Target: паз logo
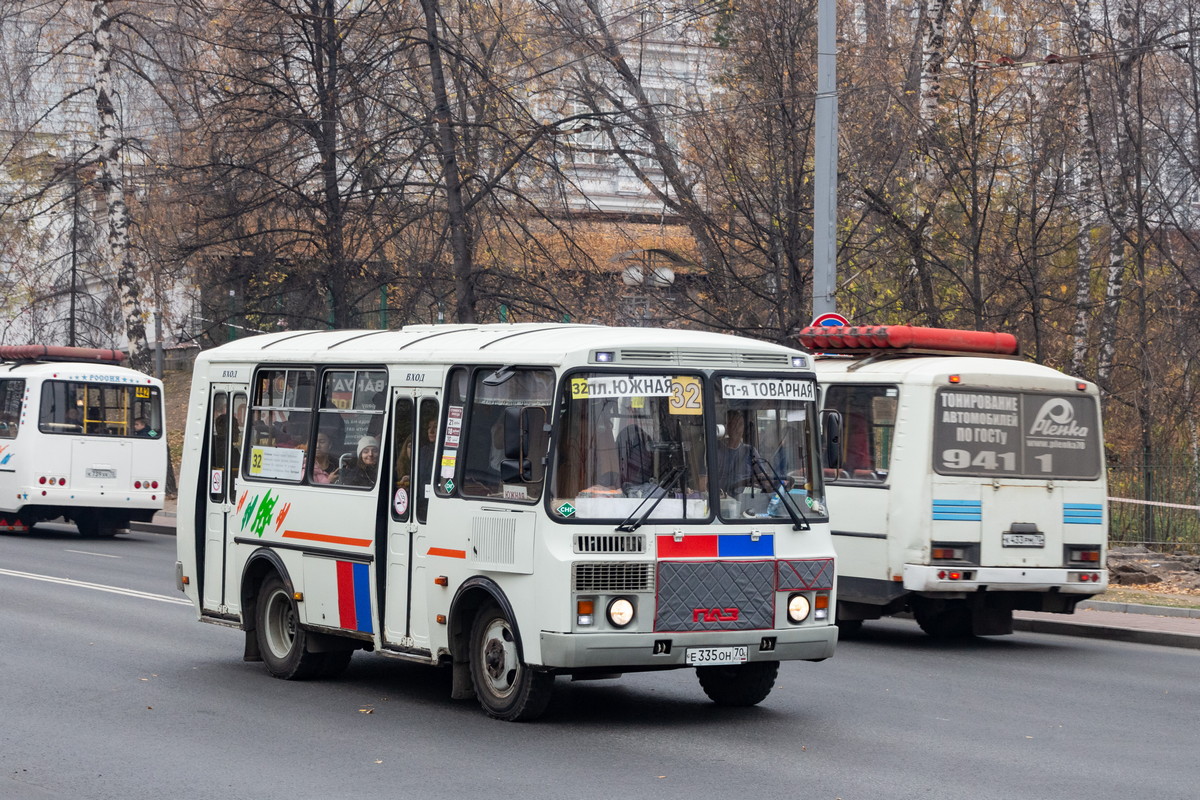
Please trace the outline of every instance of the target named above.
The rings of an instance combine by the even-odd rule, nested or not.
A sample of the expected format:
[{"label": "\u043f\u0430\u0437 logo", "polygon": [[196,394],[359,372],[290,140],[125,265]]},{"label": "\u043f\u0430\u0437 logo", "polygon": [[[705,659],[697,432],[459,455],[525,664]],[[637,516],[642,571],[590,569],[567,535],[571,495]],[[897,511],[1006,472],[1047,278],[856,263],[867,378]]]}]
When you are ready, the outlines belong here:
[{"label": "\u043f\u0430\u0437 logo", "polygon": [[1053,398],[1045,402],[1037,413],[1028,435],[1035,436],[1086,437],[1088,433],[1088,427],[1076,425],[1075,416],[1075,410],[1071,403],[1061,398]]},{"label": "\u043f\u0430\u0437 logo", "polygon": [[693,608],[693,622],[703,622],[707,623],[722,622],[736,622],[739,618],[739,609],[735,607],[727,608]]}]

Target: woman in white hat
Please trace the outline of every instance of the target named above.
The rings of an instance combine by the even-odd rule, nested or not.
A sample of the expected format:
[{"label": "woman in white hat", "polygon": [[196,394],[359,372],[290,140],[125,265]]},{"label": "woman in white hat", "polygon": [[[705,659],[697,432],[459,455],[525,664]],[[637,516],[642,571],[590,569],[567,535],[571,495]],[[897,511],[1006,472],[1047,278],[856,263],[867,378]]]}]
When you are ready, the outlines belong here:
[{"label": "woman in white hat", "polygon": [[335,482],[340,485],[359,486],[373,486],[378,472],[380,449],[379,440],[373,436],[362,436],[359,441],[357,447],[357,457],[355,461],[339,471]]}]

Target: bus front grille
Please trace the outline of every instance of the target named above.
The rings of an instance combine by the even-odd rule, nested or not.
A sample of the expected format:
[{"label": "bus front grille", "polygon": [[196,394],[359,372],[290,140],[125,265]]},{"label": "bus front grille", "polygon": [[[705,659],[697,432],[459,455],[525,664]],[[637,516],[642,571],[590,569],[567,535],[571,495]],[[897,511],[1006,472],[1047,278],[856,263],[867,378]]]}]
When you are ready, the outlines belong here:
[{"label": "bus front grille", "polygon": [[577,534],[574,538],[574,553],[589,554],[593,553],[602,554],[640,554],[645,552],[645,537],[640,534]]},{"label": "bus front grille", "polygon": [[612,593],[650,591],[654,585],[654,564],[649,562],[580,562],[573,565],[572,588],[573,592],[590,593]]}]

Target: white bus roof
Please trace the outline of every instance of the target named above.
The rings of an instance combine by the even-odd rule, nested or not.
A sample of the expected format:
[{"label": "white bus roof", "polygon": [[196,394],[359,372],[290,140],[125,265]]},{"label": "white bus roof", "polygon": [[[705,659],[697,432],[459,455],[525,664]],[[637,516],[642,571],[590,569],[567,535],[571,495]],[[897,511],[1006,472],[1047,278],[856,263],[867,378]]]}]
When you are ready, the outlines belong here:
[{"label": "white bus roof", "polygon": [[161,385],[161,381],[138,371],[108,363],[56,361],[57,362],[0,362],[0,380],[7,377],[53,379],[88,382],[109,381],[132,384]]},{"label": "white bus roof", "polygon": [[860,358],[821,357],[815,359],[815,368],[819,379],[829,380],[832,376],[849,381],[867,383],[890,381],[923,384],[948,383],[948,375],[961,375],[964,386],[986,384],[992,381],[1008,386],[1018,386],[1027,381],[1030,387],[1048,388],[1057,385],[1074,385],[1080,382],[1086,383],[1088,392],[1094,394],[1097,390],[1094,384],[1075,378],[1053,368],[1015,358],[991,358],[987,357],[930,355],[883,358],[867,362]]},{"label": "white bus roof", "polygon": [[666,366],[701,363],[764,368],[792,368],[792,356],[804,356],[804,367],[811,367],[811,356],[785,346],[718,333],[685,330],[542,323],[466,325],[456,324],[408,326],[399,330],[359,330],[293,331],[258,335],[224,344],[201,353],[198,358],[208,361],[259,363],[301,361],[324,363],[371,362],[503,363],[560,364],[570,361],[586,363],[593,351],[611,351],[614,355],[611,364],[631,366]]}]

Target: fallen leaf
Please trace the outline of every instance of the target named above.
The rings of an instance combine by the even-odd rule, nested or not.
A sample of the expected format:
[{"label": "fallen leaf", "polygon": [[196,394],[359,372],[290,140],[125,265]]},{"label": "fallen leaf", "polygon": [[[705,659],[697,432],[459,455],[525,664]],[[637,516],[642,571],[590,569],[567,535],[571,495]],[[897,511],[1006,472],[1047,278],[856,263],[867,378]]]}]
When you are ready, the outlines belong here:
[{"label": "fallen leaf", "polygon": [[360,708],[358,712],[365,714],[374,714],[374,709],[369,707],[367,708]]}]

